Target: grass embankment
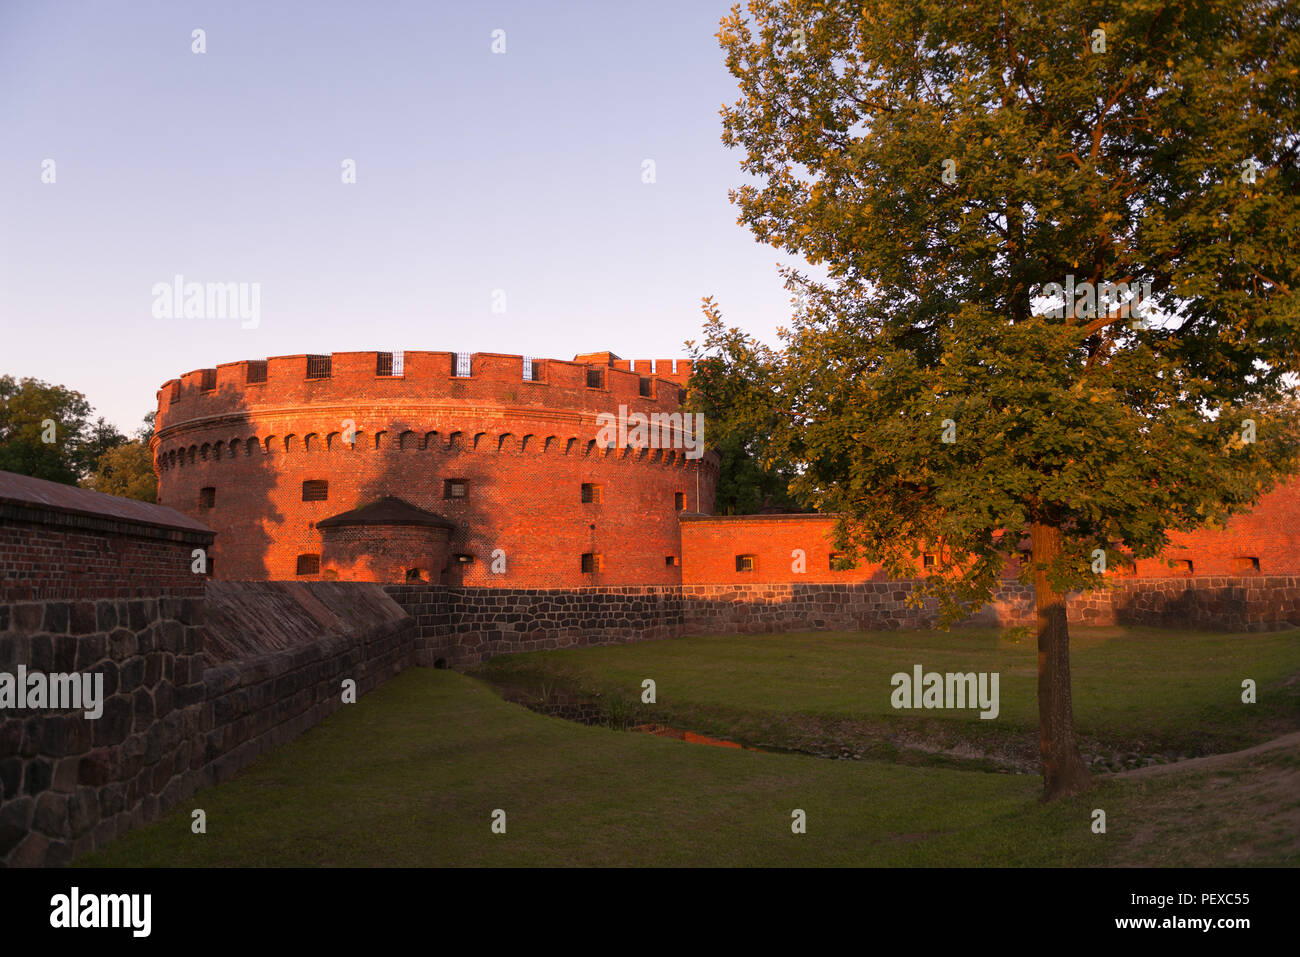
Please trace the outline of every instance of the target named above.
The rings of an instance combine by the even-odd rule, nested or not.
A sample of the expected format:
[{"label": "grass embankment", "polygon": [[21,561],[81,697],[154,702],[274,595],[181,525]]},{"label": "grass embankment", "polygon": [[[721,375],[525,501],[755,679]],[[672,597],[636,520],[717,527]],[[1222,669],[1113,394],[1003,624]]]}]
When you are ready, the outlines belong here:
[{"label": "grass embankment", "polygon": [[[1226,761],[1213,769],[1109,779],[1084,796],[1042,805],[1036,777],[712,748],[549,718],[501,700],[488,686],[453,672],[413,668],[217,787],[196,794],[159,821],[80,862],[87,865],[147,866],[692,865],[861,865],[890,866],[1296,864],[1300,761],[1294,749]],[[789,824],[795,807],[807,812],[807,834],[794,835]],[[206,810],[207,834],[190,833],[191,809]],[[1090,832],[1092,809],[1107,811],[1107,834]],[[507,834],[491,833],[493,810],[506,810]]]},{"label": "grass embankment", "polygon": [[[565,695],[600,700],[623,723],[654,722],[763,747],[836,757],[858,757],[926,765],[1031,771],[1038,769],[1036,648],[1033,639],[987,629],[932,631],[716,636],[503,656],[472,671],[518,701]],[[1234,635],[1172,632],[1152,629],[1071,628],[1074,715],[1083,752],[1097,770],[1104,771],[1238,750],[1300,728],[1300,631]],[[980,719],[977,710],[894,710],[890,701],[892,674],[911,671],[918,663],[928,672],[998,672],[1001,710],[995,720]],[[641,705],[642,680],[656,681],[656,704]],[[1242,680],[1257,682],[1257,704],[1242,704]]]}]

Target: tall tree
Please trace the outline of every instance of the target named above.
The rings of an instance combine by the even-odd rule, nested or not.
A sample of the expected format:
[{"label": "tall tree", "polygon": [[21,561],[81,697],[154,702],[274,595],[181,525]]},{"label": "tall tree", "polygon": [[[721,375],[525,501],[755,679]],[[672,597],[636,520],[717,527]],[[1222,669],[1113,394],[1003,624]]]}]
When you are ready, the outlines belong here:
[{"label": "tall tree", "polygon": [[104,452],[125,442],[126,438],[102,417],[92,422],[90,418],[92,410],[84,395],[60,385],[54,385],[32,378],[17,379],[0,375],[0,469],[71,484],[88,475]]},{"label": "tall tree", "polygon": [[719,38],[740,99],[722,110],[724,144],[744,150],[742,168],[752,179],[731,193],[743,223],[760,239],[824,267],[824,280],[785,269],[787,284],[808,300],[774,350],[727,326],[709,305],[700,355],[718,359],[743,383],[732,420],[771,437],[765,455],[798,463],[795,491],[825,510],[839,511],[842,543],[912,578],[920,542],[931,544],[940,558],[920,591],[938,598],[945,623],[989,600],[1005,564],[1030,546],[1023,574],[1037,586],[1040,739],[1046,799],[1089,786],[1073,729],[1064,592],[1102,586],[1101,562],[1157,555],[1168,532],[1202,526],[1244,509],[1299,463],[1292,374],[1300,370],[1300,172],[1300,15],[1295,4],[1268,0],[1131,0],[1122,4],[1053,0],[1036,3],[864,0],[849,3],[755,0],[722,20]]}]

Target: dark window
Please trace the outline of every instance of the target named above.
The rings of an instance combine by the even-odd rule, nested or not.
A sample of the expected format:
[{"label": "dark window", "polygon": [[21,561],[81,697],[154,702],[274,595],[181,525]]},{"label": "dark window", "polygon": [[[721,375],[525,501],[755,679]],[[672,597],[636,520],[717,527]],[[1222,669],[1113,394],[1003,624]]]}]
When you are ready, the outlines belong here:
[{"label": "dark window", "polygon": [[541,381],[541,360],[533,357],[523,357],[523,381]]},{"label": "dark window", "polygon": [[332,377],[332,357],[328,355],[307,355],[307,379],[323,379]]},{"label": "dark window", "polygon": [[397,352],[378,352],[377,357],[376,375],[380,377],[394,377],[403,375],[403,353]]},{"label": "dark window", "polygon": [[199,500],[200,507],[205,508],[213,508],[215,505],[215,487],[205,487],[200,489]]},{"label": "dark window", "polygon": [[602,486],[587,483],[581,485],[581,503],[601,504],[602,500]]},{"label": "dark window", "polygon": [[206,575],[210,578],[214,577],[214,558],[209,555],[205,558],[206,571]]},{"label": "dark window", "polygon": [[679,511],[685,508],[685,492],[676,492],[674,495],[674,503],[675,509]]},{"label": "dark window", "polygon": [[652,397],[652,380],[647,377],[640,377],[639,382],[639,394],[643,397]]},{"label": "dark window", "polygon": [[1184,575],[1192,575],[1194,568],[1192,560],[1179,560],[1174,562],[1173,566],[1176,571]]},{"label": "dark window", "polygon": [[267,380],[267,360],[259,360],[257,361],[248,361],[246,369],[246,383],[250,384],[265,383]]},{"label": "dark window", "polygon": [[462,499],[467,497],[468,487],[468,482],[464,479],[448,479],[444,481],[444,499]]},{"label": "dark window", "polygon": [[1260,561],[1258,557],[1240,556],[1233,559],[1233,567],[1235,572],[1245,573],[1260,572]]},{"label": "dark window", "polygon": [[407,569],[405,578],[407,583],[419,583],[427,581],[420,569],[417,568]]},{"label": "dark window", "polygon": [[600,389],[604,387],[604,370],[600,368],[588,368],[587,373],[587,388]]},{"label": "dark window", "polygon": [[467,353],[453,353],[453,368],[452,373],[453,377],[470,377],[472,369],[471,366],[471,354]]},{"label": "dark window", "polygon": [[302,501],[326,501],[328,498],[328,480],[307,480],[302,483]]},{"label": "dark window", "polygon": [[319,574],[320,570],[320,556],[317,554],[304,554],[297,557],[297,575],[312,575]]},{"label": "dark window", "polygon": [[932,554],[923,554],[923,568],[929,569],[935,567],[935,556]]},{"label": "dark window", "polygon": [[583,553],[581,557],[581,569],[582,573],[588,574],[599,571],[603,568],[603,559],[601,555],[597,553]]},{"label": "dark window", "polygon": [[674,555],[670,555],[666,557],[665,562],[666,566],[678,566],[678,557]]},{"label": "dark window", "polygon": [[756,557],[752,555],[736,555],[736,572],[751,572],[755,570],[756,564]]},{"label": "dark window", "polygon": [[678,402],[679,406],[685,404],[687,399],[687,390],[684,388],[679,388],[678,393]]},{"label": "dark window", "polygon": [[212,391],[216,389],[216,385],[217,369],[205,369],[201,371],[201,391]]}]

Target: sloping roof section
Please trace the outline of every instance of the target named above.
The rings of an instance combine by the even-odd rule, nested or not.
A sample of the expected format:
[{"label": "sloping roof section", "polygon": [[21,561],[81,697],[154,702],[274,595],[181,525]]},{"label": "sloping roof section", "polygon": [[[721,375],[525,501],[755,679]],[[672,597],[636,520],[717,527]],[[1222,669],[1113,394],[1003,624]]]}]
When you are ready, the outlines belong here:
[{"label": "sloping roof section", "polygon": [[0,470],[0,504],[29,508],[33,507],[98,518],[130,522],[146,525],[212,534],[212,529],[172,508]]},{"label": "sloping roof section", "polygon": [[317,522],[318,528],[366,525],[404,525],[440,527],[450,529],[456,528],[454,523],[432,512],[422,509],[394,496],[385,496],[371,503]]}]

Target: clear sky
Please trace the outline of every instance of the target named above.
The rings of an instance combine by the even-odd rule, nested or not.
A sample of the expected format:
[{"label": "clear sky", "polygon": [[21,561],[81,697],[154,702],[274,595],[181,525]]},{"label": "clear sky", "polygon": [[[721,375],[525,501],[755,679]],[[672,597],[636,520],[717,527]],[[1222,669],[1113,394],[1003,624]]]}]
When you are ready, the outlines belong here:
[{"label": "clear sky", "polygon": [[[722,147],[719,107],[737,97],[715,35],[731,0],[460,2],[68,2],[0,0],[0,373],[40,378],[76,389],[125,432],[135,429],[165,379],[225,361],[297,353],[379,349],[481,351],[563,358],[608,349],[625,358],[679,358],[701,329],[700,299],[716,295],[728,321],[771,343],[791,309],[775,265],[792,257],[754,241],[726,194],[743,180],[740,152]],[[236,319],[156,319],[153,287],[180,274],[186,282],[259,283],[261,316],[255,329]],[[343,184],[342,163],[355,161],[356,183]],[[195,29],[205,30],[206,53],[192,52]],[[505,31],[505,54],[492,53],[494,30]],[[505,291],[505,313],[493,311],[493,290]],[[642,182],[646,159],[654,161],[655,183]]]}]

